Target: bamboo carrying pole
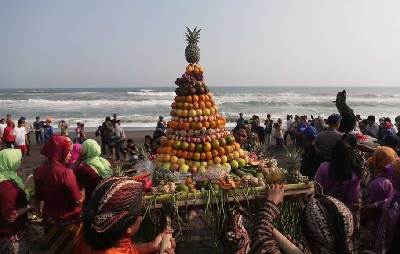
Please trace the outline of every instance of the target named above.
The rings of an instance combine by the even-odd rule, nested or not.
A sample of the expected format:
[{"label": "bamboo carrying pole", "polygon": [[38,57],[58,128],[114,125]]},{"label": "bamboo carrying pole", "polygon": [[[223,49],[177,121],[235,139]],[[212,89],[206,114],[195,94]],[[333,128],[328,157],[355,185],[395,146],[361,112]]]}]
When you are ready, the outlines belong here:
[{"label": "bamboo carrying pole", "polygon": [[279,246],[283,253],[292,254],[305,254],[299,249],[291,242],[276,229],[274,227],[272,234],[273,237]]}]

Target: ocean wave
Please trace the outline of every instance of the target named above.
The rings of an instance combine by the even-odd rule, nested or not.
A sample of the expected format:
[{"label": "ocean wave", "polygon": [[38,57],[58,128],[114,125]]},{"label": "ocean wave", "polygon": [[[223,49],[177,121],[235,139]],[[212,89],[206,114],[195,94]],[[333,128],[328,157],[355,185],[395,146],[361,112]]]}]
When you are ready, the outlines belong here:
[{"label": "ocean wave", "polygon": [[176,92],[163,92],[151,90],[141,90],[138,92],[127,92],[126,94],[130,95],[141,96],[146,96],[146,97],[150,96],[165,97],[169,97],[174,98],[176,94],[174,93]]}]

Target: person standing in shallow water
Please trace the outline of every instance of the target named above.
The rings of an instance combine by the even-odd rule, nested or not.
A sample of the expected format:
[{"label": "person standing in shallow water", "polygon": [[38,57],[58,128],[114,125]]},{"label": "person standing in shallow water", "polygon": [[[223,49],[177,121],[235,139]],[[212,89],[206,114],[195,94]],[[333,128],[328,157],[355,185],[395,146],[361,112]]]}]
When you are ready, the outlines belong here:
[{"label": "person standing in shallow water", "polygon": [[33,124],[35,132],[35,134],[37,145],[43,145],[43,141],[44,137],[43,132],[43,121],[41,121],[39,115],[38,117],[37,115],[36,120]]},{"label": "person standing in shallow water", "polygon": [[244,122],[243,113],[239,113],[239,117],[237,121],[237,124],[244,124]]}]

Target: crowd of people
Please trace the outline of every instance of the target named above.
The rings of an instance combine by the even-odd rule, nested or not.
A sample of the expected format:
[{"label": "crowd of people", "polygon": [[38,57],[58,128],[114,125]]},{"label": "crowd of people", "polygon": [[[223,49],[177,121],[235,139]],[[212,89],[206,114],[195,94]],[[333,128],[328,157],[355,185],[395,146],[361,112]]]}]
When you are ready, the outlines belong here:
[{"label": "crowd of people", "polygon": [[[11,116],[1,120],[2,142],[3,148],[0,152],[0,253],[25,253],[29,252],[28,213],[42,213],[47,245],[49,253],[160,253],[162,238],[171,231],[167,228],[150,243],[134,244],[130,239],[137,231],[143,219],[144,204],[141,184],[127,177],[114,177],[110,161],[120,160],[119,153],[133,155],[136,151],[134,141],[128,139],[126,147],[122,145],[126,138],[116,114],[112,119],[108,116],[95,133],[101,139],[100,146],[96,140],[86,138],[83,124],[77,124],[74,140],[68,137],[68,123],[59,122],[60,134],[55,134],[49,116],[43,123],[38,117],[32,126],[22,116],[15,127]],[[384,118],[379,124],[372,121],[372,116],[355,124],[352,132],[339,132],[342,116],[334,113],[325,120],[321,117],[309,121],[303,116],[296,117],[284,134],[280,118],[275,124],[269,115],[264,123],[267,128],[260,127],[260,118],[254,115],[248,122],[241,116],[233,132],[236,141],[246,150],[251,150],[254,145],[267,144],[273,133],[279,147],[284,147],[288,136],[292,137],[294,146],[302,150],[302,162],[301,173],[316,181],[316,194],[309,197],[301,216],[301,222],[308,249],[313,253],[358,253],[368,250],[378,253],[397,253],[400,248],[400,229],[399,225],[400,207],[400,162],[399,157],[400,139],[397,132],[398,122],[391,124],[390,119]],[[281,253],[279,247],[273,236],[274,222],[280,214],[279,205],[283,200],[283,185],[274,184],[267,187],[264,201],[256,216],[254,231],[249,235],[241,222],[241,213],[233,213],[227,217],[234,222],[235,227],[226,230],[221,240],[229,244],[223,246],[232,253]],[[22,180],[17,173],[23,156],[28,155],[30,142],[28,133],[34,133],[45,160],[34,172],[34,192],[27,191]],[[144,147],[155,155],[165,136],[165,125],[161,116],[152,137],[146,135]],[[175,242],[172,237],[165,253],[174,253]],[[112,158],[105,158],[106,147],[110,150]],[[14,140],[10,139],[10,127]]]},{"label": "crowd of people", "polygon": [[[347,244],[340,249],[332,249],[326,253],[358,253],[362,250],[375,251],[372,253],[397,253],[400,248],[400,227],[399,220],[400,210],[399,206],[400,200],[400,135],[398,131],[400,117],[396,118],[393,125],[390,118],[382,117],[377,124],[374,116],[369,116],[364,120],[358,116],[351,131],[339,132],[343,117],[338,114],[334,114],[325,119],[321,116],[307,120],[307,116],[296,116],[292,122],[292,116],[287,116],[287,126],[284,138],[284,147],[288,136],[292,138],[293,146],[302,150],[302,160],[300,172],[316,182],[316,192],[322,194],[327,197],[338,206],[346,207],[347,213],[351,215],[351,224],[344,225],[344,229],[352,231],[334,237],[341,237]],[[249,121],[243,120],[243,114],[240,115],[237,126],[233,130],[236,140],[243,146],[249,145],[249,136],[259,136],[258,130],[253,131],[253,125],[258,127],[259,117],[253,116]],[[279,118],[275,130],[275,136],[281,137],[282,129],[277,126],[282,124]],[[325,253],[320,251],[326,247],[321,245],[315,253]],[[270,116],[267,116],[266,125],[270,123]],[[269,253],[278,253],[275,249]],[[330,224],[332,228],[336,225]],[[261,220],[265,220],[264,216]]]}]

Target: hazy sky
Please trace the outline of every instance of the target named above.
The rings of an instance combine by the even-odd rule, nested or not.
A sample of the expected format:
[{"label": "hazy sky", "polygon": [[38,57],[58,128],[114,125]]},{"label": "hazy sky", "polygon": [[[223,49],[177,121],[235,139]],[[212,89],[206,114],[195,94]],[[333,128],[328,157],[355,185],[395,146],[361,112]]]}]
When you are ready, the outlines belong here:
[{"label": "hazy sky", "polygon": [[200,64],[205,68],[205,79],[210,86],[337,86],[341,87],[356,86],[400,86],[400,1],[340,0],[331,1],[323,0],[307,1],[297,0],[255,1],[213,0],[179,1],[175,0],[143,1],[74,1],[54,0],[28,1],[0,0],[0,88],[41,87],[81,87],[174,86],[174,80],[183,73],[187,64],[184,57],[185,41],[185,26],[202,28],[199,48],[201,52]]}]

